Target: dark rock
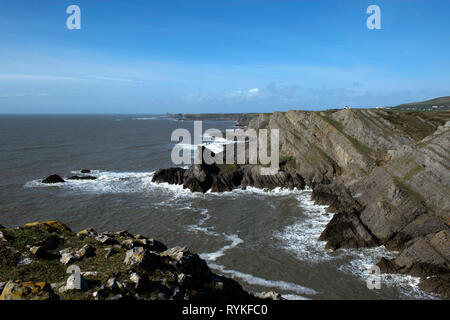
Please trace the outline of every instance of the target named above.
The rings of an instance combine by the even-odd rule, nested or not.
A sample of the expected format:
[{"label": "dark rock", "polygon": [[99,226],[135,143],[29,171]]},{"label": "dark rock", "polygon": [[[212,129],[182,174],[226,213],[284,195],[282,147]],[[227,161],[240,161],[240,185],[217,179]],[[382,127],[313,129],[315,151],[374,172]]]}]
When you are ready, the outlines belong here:
[{"label": "dark rock", "polygon": [[78,176],[74,175],[76,176],[72,176],[66,179],[70,180],[96,180],[97,178],[98,177],[90,176]]},{"label": "dark rock", "polygon": [[437,233],[422,237],[410,242],[408,246],[404,249],[394,261],[396,265],[403,273],[407,273],[419,276],[438,274],[450,272],[450,230],[445,230]]},{"label": "dark rock", "polygon": [[448,230],[449,228],[445,222],[440,218],[429,214],[425,214],[418,217],[410,223],[404,228],[400,231],[391,239],[386,243],[386,247],[391,250],[395,250],[399,251],[405,248],[405,245],[411,240],[444,230]]},{"label": "dark rock", "polygon": [[189,169],[173,168],[158,170],[155,174],[152,181],[160,183],[165,182],[172,184],[183,184],[183,188],[186,188],[193,192],[200,192],[204,193],[210,190],[213,192],[224,192],[239,188],[245,188],[249,186],[266,189],[273,189],[278,187],[291,189],[304,189],[306,183],[298,173],[281,170],[273,175],[265,175],[261,174],[261,166],[245,166],[223,165],[230,166],[227,170],[223,171],[215,164],[210,165],[204,164],[194,164]]},{"label": "dark rock", "polygon": [[54,174],[49,176],[43,180],[42,179],[42,183],[51,184],[56,183],[60,183],[65,182],[63,178],[62,178],[58,175]]},{"label": "dark rock", "polygon": [[383,257],[380,260],[377,264],[377,265],[380,269],[381,273],[389,273],[394,274],[399,273],[398,267],[395,265],[394,260],[394,259],[391,260]]},{"label": "dark rock", "polygon": [[80,172],[84,174],[89,173],[91,173],[91,170],[87,169],[82,169]]},{"label": "dark rock", "polygon": [[155,172],[152,179],[152,182],[161,183],[166,183],[179,185],[184,183],[184,174],[186,170],[187,169],[179,168],[169,168],[167,169],[160,169]]},{"label": "dark rock", "polygon": [[423,290],[436,293],[442,295],[446,299],[450,299],[450,273],[445,273],[441,274],[435,275],[430,276],[422,277],[420,282],[419,287]]},{"label": "dark rock", "polygon": [[126,256],[124,262],[127,266],[131,267],[136,266],[141,268],[145,270],[151,270],[155,268],[159,263],[160,257],[154,253],[142,247],[136,247],[126,252]]},{"label": "dark rock", "polygon": [[327,241],[326,248],[335,250],[341,248],[349,248],[370,247],[377,246],[378,242],[368,231],[361,222],[357,215],[354,213],[339,213],[334,215],[332,219],[328,224],[320,236],[319,241]]},{"label": "dark rock", "polygon": [[345,212],[358,214],[362,210],[362,206],[352,196],[348,190],[342,183],[336,182],[331,184],[317,184],[313,187],[312,198],[316,204],[329,206],[328,211],[336,213]]},{"label": "dark rock", "polygon": [[211,272],[207,265],[205,261],[196,254],[191,253],[189,249],[185,247],[174,247],[163,252],[162,255],[167,256],[174,260],[177,267],[183,272],[197,277],[202,278],[210,276]]}]

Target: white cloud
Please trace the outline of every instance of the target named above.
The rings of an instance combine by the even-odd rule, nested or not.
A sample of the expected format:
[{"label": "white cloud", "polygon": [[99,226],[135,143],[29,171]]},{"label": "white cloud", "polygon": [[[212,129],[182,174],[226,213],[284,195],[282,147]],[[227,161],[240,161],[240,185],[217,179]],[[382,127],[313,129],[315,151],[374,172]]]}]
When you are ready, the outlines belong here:
[{"label": "white cloud", "polygon": [[254,88],[252,89],[251,89],[247,92],[250,94],[255,94],[259,92],[259,88]]}]

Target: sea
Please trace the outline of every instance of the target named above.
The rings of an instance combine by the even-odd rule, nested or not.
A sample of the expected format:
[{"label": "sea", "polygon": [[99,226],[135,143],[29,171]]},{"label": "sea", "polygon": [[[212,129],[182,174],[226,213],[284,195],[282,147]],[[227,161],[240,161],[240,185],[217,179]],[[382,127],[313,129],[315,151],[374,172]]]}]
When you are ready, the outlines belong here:
[{"label": "sea", "polygon": [[[206,261],[213,272],[234,278],[246,289],[256,294],[266,291],[276,291],[286,299],[298,300],[311,299],[434,299],[438,297],[418,289],[419,278],[402,275],[373,275],[367,270],[382,257],[395,257],[396,252],[389,252],[383,247],[363,249],[340,249],[334,252],[324,249],[325,243],[317,240],[332,216],[324,206],[315,205],[311,200],[311,190],[265,190],[254,188],[221,193],[193,193],[179,186],[152,183],[152,176],[157,169],[175,166],[171,159],[172,150],[180,141],[171,141],[172,131],[182,128],[193,133],[194,121],[183,121],[159,115],[1,115],[0,120],[0,224],[9,227],[21,226],[32,221],[60,220],[76,232],[90,226],[99,231],[118,231],[125,230],[157,239],[169,247],[186,246]],[[97,180],[72,181],[50,185],[41,183],[42,179],[52,174],[68,177],[79,174],[81,169],[90,169]],[[203,131],[212,128],[222,130],[236,128],[233,121],[202,121]],[[220,148],[224,141],[218,138],[204,137],[203,144],[213,148]],[[183,152],[193,152],[197,145],[182,141]],[[378,281],[379,288],[368,289],[373,281]]]}]

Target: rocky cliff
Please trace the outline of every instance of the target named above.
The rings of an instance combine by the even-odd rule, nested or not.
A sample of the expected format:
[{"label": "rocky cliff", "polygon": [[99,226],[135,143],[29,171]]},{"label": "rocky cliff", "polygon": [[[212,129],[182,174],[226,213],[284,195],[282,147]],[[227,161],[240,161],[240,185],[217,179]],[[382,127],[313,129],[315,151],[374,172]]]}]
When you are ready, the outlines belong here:
[{"label": "rocky cliff", "polygon": [[[329,205],[329,211],[335,214],[319,239],[327,242],[327,247],[332,249],[366,247],[383,245],[392,250],[399,251],[398,257],[391,261],[384,259],[378,263],[383,272],[403,273],[422,276],[421,287],[450,297],[450,228],[450,111],[436,112],[409,112],[380,109],[345,109],[313,112],[303,111],[276,112],[272,114],[252,114],[241,118],[241,124],[257,129],[280,129],[281,170],[272,178],[258,175],[257,171],[248,166],[203,167],[199,164],[188,169],[162,169],[155,174],[154,181],[180,184],[194,191],[222,191],[250,186],[270,188],[278,187],[303,188],[304,182],[313,188],[313,199],[316,203]],[[202,119],[202,114],[195,119]]]},{"label": "rocky cliff", "polygon": [[365,109],[346,109],[318,112],[291,111],[283,113],[277,111],[271,115],[260,115],[249,122],[250,127],[257,128],[280,129],[280,153],[296,160],[290,163],[313,189],[313,197],[316,202],[330,205],[330,211],[337,213],[321,235],[321,240],[326,240],[329,248],[385,245],[388,249],[400,251],[399,256],[388,264],[384,261],[380,262],[381,270],[387,272],[399,272],[423,276],[421,284],[423,288],[438,292],[449,298],[450,294],[449,274],[450,267],[450,112],[411,112]]}]

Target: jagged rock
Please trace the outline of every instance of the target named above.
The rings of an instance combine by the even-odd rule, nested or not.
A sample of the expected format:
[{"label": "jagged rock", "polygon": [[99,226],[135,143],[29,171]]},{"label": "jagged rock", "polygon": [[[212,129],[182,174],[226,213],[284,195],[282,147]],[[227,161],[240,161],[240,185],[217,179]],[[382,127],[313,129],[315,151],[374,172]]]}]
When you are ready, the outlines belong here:
[{"label": "jagged rock", "polygon": [[30,248],[30,252],[34,255],[37,256],[42,256],[45,251],[46,250],[42,248],[44,247],[38,246],[34,246]]},{"label": "jagged rock", "polygon": [[397,266],[395,265],[394,260],[395,259],[388,259],[384,257],[380,259],[380,260],[377,264],[377,265],[380,269],[381,273],[389,273],[394,274],[399,273],[399,270]]},{"label": "jagged rock", "polygon": [[378,241],[368,232],[355,213],[337,213],[333,217],[319,237],[319,241],[327,241],[325,248],[335,250],[341,248],[348,248],[371,247],[378,245]]},{"label": "jagged rock", "polygon": [[106,254],[105,253],[105,258],[108,258],[112,256],[118,252],[115,249],[111,248],[105,248]]},{"label": "jagged rock", "polygon": [[110,289],[111,291],[111,292],[115,293],[120,292],[120,291],[122,288],[122,284],[115,278],[111,278],[107,280],[106,287]]},{"label": "jagged rock", "polygon": [[76,176],[72,176],[66,179],[70,180],[95,180],[98,178],[94,176],[78,176],[74,175]]},{"label": "jagged rock", "polygon": [[77,235],[78,236],[86,236],[94,238],[97,236],[98,236],[98,234],[96,230],[92,228],[88,228],[78,232]]},{"label": "jagged rock", "polygon": [[122,240],[121,246],[129,250],[135,247],[143,247],[151,251],[157,252],[161,252],[167,250],[166,246],[160,242],[153,239],[151,239],[142,237],[139,239],[127,239],[123,241]]},{"label": "jagged rock", "polygon": [[130,281],[133,283],[137,284],[142,278],[139,274],[135,273],[132,273],[130,276]]},{"label": "jagged rock", "polygon": [[439,274],[430,276],[422,277],[420,282],[419,287],[423,290],[436,293],[442,296],[446,299],[450,299],[450,273]]},{"label": "jagged rock", "polygon": [[120,237],[129,238],[134,238],[134,236],[129,232],[125,230],[121,230],[123,231],[116,232],[115,234]]},{"label": "jagged rock", "polygon": [[128,266],[137,266],[147,270],[155,266],[159,262],[159,257],[155,254],[142,247],[136,247],[126,252],[126,256],[124,262]]},{"label": "jagged rock", "polygon": [[[183,182],[183,188],[186,188],[193,192],[200,192],[204,193],[210,190],[213,192],[220,192],[229,191],[239,188],[244,188],[249,186],[267,189],[273,189],[278,187],[292,189],[296,188],[300,190],[305,187],[305,182],[301,176],[296,173],[292,173],[280,170],[275,175],[261,175],[261,167],[255,166],[234,167],[229,171],[221,172],[217,165],[196,164],[184,171]],[[156,179],[154,175],[153,181],[160,183],[165,182],[170,183],[173,181],[181,181],[175,176],[171,176],[171,174],[179,175],[179,171],[170,170],[180,168],[160,169],[166,170],[157,175]]]},{"label": "jagged rock", "polygon": [[411,192],[397,182],[381,168],[375,168],[372,172],[364,181],[360,186],[366,193],[365,195],[367,204],[361,212],[360,217],[363,224],[379,239],[382,244],[386,243],[418,217],[427,213],[427,210],[421,201],[415,197],[411,196]]},{"label": "jagged rock", "polygon": [[96,300],[101,299],[105,299],[109,296],[110,292],[110,290],[106,287],[103,284],[97,291],[93,292],[93,296],[95,299]]},{"label": "jagged rock", "polygon": [[56,175],[51,175],[46,178],[43,181],[42,179],[42,183],[51,184],[57,183],[61,183],[65,182],[64,179],[60,177],[61,176],[54,174]]},{"label": "jagged rock", "polygon": [[444,230],[448,230],[449,228],[445,222],[439,217],[434,216],[427,214],[425,214],[418,217],[401,230],[392,238],[386,243],[386,247],[392,250],[402,250],[408,242],[414,239],[421,237]]},{"label": "jagged rock", "polygon": [[176,266],[183,272],[196,276],[203,277],[210,276],[211,272],[207,265],[205,261],[203,260],[196,254],[191,253],[189,249],[185,247],[175,247],[165,251],[160,254],[163,256],[167,256],[171,258],[176,262]]},{"label": "jagged rock", "polygon": [[335,183],[327,184],[318,183],[314,186],[311,198],[316,204],[323,205],[328,205],[328,211],[336,213],[340,213],[342,212],[358,214],[361,211],[362,207],[352,196],[342,183],[336,182]]},{"label": "jagged rock", "polygon": [[9,281],[4,287],[1,295],[0,296],[0,300],[48,300],[54,298],[53,290],[50,285],[46,282],[35,282],[31,281],[27,282],[17,281]]},{"label": "jagged rock", "polygon": [[450,230],[440,231],[440,232],[416,239],[409,246],[404,249],[394,261],[395,265],[403,272],[407,272],[416,275],[429,275],[450,272]]},{"label": "jagged rock", "polygon": [[76,252],[80,259],[82,259],[85,257],[90,257],[94,255],[95,255],[95,248],[89,245],[84,245],[81,249]]},{"label": "jagged rock", "polygon": [[60,251],[61,259],[60,257],[60,262],[64,264],[64,265],[68,265],[72,264],[77,261],[80,257],[77,255],[76,250],[75,250],[71,248],[68,248]]},{"label": "jagged rock", "polygon": [[284,300],[281,294],[278,293],[273,291],[268,291],[270,292],[264,292],[258,295],[258,296],[260,299],[273,300]]},{"label": "jagged rock", "polygon": [[179,168],[169,168],[167,169],[160,169],[155,172],[152,179],[152,182],[161,183],[166,183],[179,185],[184,183],[184,174],[186,170],[187,169]]},{"label": "jagged rock", "polygon": [[110,236],[103,233],[104,234],[99,234],[95,239],[101,243],[107,245],[114,245],[120,243],[117,240]]}]

